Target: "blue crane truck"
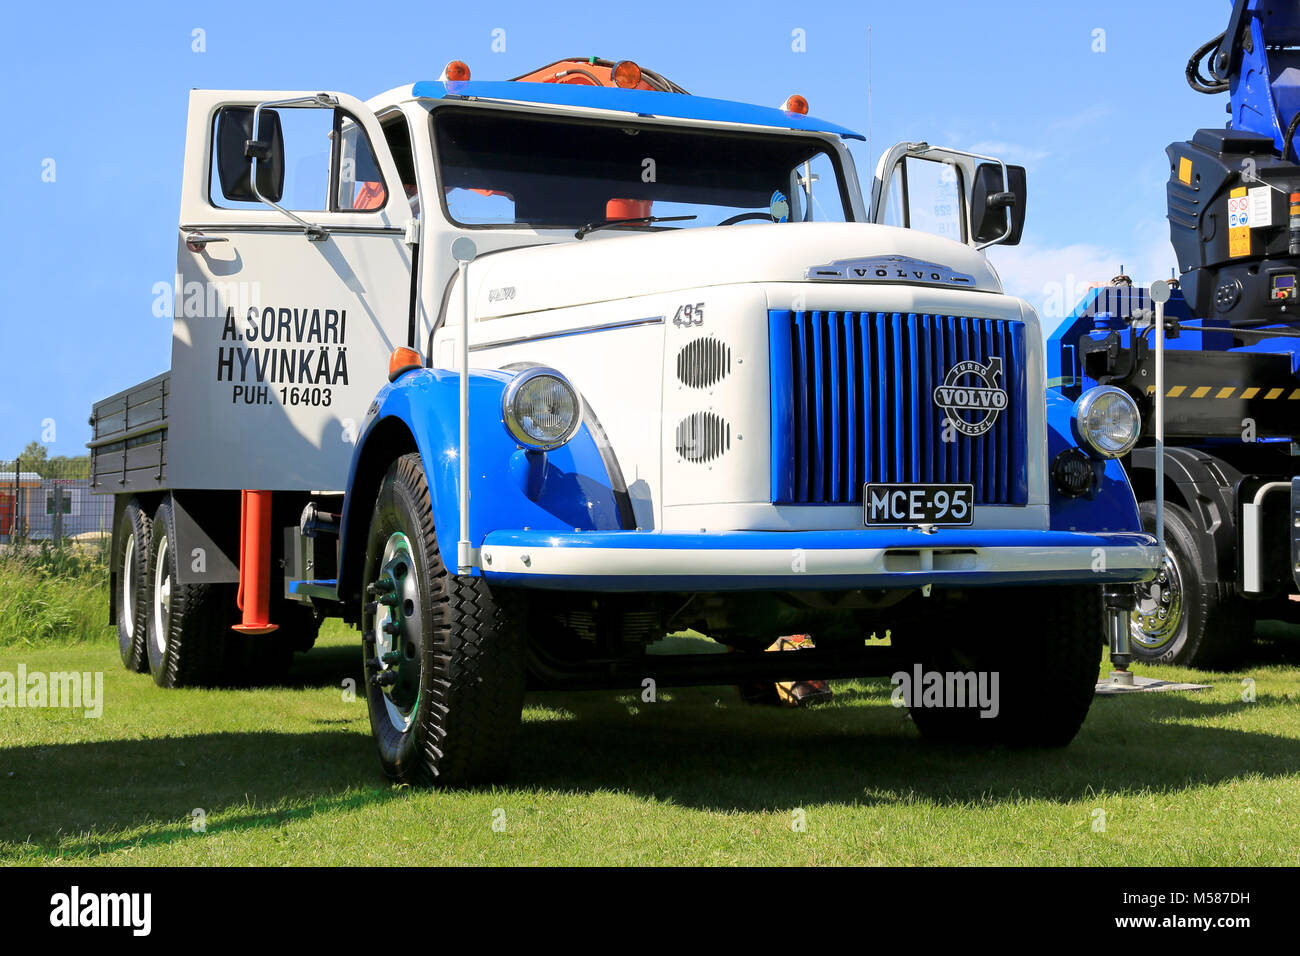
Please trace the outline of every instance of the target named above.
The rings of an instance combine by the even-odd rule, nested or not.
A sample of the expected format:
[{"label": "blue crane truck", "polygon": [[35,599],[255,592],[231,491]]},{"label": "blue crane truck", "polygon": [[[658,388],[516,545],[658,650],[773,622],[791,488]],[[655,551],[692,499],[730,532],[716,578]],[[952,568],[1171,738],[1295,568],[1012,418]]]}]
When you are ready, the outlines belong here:
[{"label": "blue crane truck", "polygon": [[[1195,52],[1186,70],[1189,84],[1201,94],[1229,93],[1230,122],[1222,129],[1200,129],[1190,141],[1169,145],[1168,221],[1179,272],[1164,311],[1164,564],[1156,578],[1140,587],[1131,623],[1132,649],[1136,659],[1224,669],[1241,660],[1259,619],[1300,623],[1300,261],[1300,176],[1295,132],[1300,125],[1300,2],[1235,0],[1227,29]],[[1156,358],[1154,308],[1147,290],[1124,277],[1090,291],[1048,340],[1049,383],[1069,398],[1101,385],[1122,388],[1144,411],[1144,438],[1124,460],[1148,530],[1156,530],[1157,477],[1155,435]]]}]

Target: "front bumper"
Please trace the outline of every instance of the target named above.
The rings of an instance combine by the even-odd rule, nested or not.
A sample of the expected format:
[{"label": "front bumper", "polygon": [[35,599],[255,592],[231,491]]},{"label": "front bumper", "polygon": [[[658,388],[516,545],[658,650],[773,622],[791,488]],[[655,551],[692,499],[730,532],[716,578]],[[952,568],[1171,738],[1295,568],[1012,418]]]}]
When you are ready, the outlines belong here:
[{"label": "front bumper", "polygon": [[1089,533],[1052,531],[944,529],[929,534],[913,529],[875,529],[871,530],[778,532],[773,531],[697,532],[616,531],[586,532],[502,531],[488,533],[481,548],[479,567],[488,580],[517,586],[586,591],[650,591],[839,590],[938,587],[989,587],[1051,583],[1094,584],[1146,581],[1153,578],[1162,558],[1153,536],[1143,533]]}]

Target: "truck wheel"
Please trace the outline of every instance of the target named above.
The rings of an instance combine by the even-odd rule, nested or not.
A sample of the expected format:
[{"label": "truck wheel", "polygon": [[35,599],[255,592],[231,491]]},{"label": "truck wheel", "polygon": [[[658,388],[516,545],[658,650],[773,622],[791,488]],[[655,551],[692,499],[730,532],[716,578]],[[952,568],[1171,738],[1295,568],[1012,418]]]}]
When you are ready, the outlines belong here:
[{"label": "truck wheel", "polygon": [[114,601],[120,655],[126,669],[140,674],[148,669],[145,645],[150,599],[148,568],[151,520],[133,496],[125,507],[117,532],[117,539],[121,542],[120,553],[115,571]]},{"label": "truck wheel", "polygon": [[154,516],[149,551],[149,594],[146,639],[148,665],[155,682],[161,687],[210,686],[221,682],[222,663],[235,605],[235,591],[231,585],[181,585],[177,583],[177,557],[173,508],[169,497],[162,502]]},{"label": "truck wheel", "polygon": [[482,578],[455,576],[443,564],[435,534],[431,500],[419,454],[407,454],[392,464],[380,487],[370,523],[363,577],[367,590],[361,618],[369,715],[384,772],[392,779],[409,784],[449,786],[486,782],[504,775],[520,720],[526,679],[522,638]]},{"label": "truck wheel", "polygon": [[[907,659],[921,665],[924,675],[937,672],[948,686],[947,676],[974,673],[977,687],[982,675],[989,696],[988,706],[975,705],[953,706],[958,701],[945,694],[935,701],[923,694],[924,687],[913,687],[912,718],[924,738],[937,741],[1025,747],[1064,747],[1075,737],[1090,708],[1099,674],[1104,628],[1101,587],[1028,587],[1016,595],[1014,616],[1007,613],[1007,597],[980,601],[942,636],[910,629],[899,637]],[[906,673],[914,684],[915,669]]]},{"label": "truck wheel", "polygon": [[[1202,545],[1194,516],[1186,509],[1166,502],[1165,509],[1166,561],[1156,580],[1138,587],[1138,603],[1131,619],[1131,641],[1134,657],[1144,661],[1205,669],[1229,669],[1237,662],[1253,635],[1253,616],[1234,593],[1233,585],[1205,579],[1205,570],[1213,558]],[[1140,507],[1145,529],[1155,533],[1155,502],[1143,502]]]}]

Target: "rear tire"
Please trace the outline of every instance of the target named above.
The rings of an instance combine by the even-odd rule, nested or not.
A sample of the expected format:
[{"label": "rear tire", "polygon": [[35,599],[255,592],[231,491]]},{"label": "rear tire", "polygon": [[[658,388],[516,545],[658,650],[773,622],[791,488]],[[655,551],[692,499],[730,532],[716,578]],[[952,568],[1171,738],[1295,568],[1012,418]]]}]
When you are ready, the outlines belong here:
[{"label": "rear tire", "polygon": [[231,585],[180,585],[176,583],[178,566],[173,508],[168,495],[154,515],[149,552],[149,610],[147,626],[147,656],[149,669],[156,683],[161,687],[212,686],[221,683],[224,654],[234,617],[236,589]]},{"label": "rear tire", "polygon": [[[993,691],[992,674],[996,673],[995,716],[983,717],[979,706],[952,707],[912,706],[909,712],[924,738],[937,741],[1025,747],[1064,747],[1075,737],[1091,706],[1099,674],[1104,628],[1101,587],[1028,587],[1016,595],[1016,615],[1008,615],[1008,595],[980,599],[954,628],[960,633],[925,636],[909,629],[900,643],[908,661],[920,664],[925,672],[986,674],[986,688]],[[1032,634],[1016,633],[1032,629]]]},{"label": "rear tire", "polygon": [[121,661],[128,671],[142,673],[148,670],[146,651],[146,633],[150,607],[149,566],[150,537],[152,521],[133,496],[127,504],[117,529],[117,536],[120,546],[114,577],[114,601]]},{"label": "rear tire", "polygon": [[380,486],[369,529],[363,579],[368,589],[361,615],[369,716],[384,772],[398,782],[420,785],[455,786],[495,781],[505,775],[520,721],[525,683],[523,638],[482,577],[454,576],[443,563],[435,533],[431,500],[419,454],[408,454],[393,463]]},{"label": "rear tire", "polygon": [[[1166,564],[1156,581],[1138,587],[1138,606],[1131,618],[1131,646],[1136,660],[1211,670],[1232,669],[1240,660],[1253,637],[1254,613],[1236,594],[1233,584],[1207,580],[1204,569],[1215,563],[1191,512],[1177,505],[1165,503]],[[1144,528],[1155,533],[1155,502],[1143,502],[1140,507]]]}]

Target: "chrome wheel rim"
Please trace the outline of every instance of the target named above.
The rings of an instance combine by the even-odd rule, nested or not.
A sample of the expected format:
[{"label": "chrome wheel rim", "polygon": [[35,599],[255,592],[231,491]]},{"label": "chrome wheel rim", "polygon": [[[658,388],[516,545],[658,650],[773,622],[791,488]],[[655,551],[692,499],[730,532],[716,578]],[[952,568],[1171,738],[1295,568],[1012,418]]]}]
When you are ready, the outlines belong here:
[{"label": "chrome wheel rim", "polygon": [[421,611],[418,588],[418,571],[410,541],[403,532],[395,532],[389,536],[384,549],[378,577],[368,588],[374,602],[370,632],[375,650],[369,679],[380,688],[387,717],[392,726],[401,733],[408,731],[418,715],[421,667],[420,650]]},{"label": "chrome wheel rim", "polygon": [[121,601],[123,629],[128,639],[133,639],[136,607],[135,599],[138,582],[138,577],[135,565],[136,537],[133,533],[127,537],[124,547],[124,555],[121,578]]},{"label": "chrome wheel rim", "polygon": [[169,542],[165,536],[160,540],[155,561],[153,588],[153,604],[154,626],[151,638],[156,657],[160,660],[165,652],[170,619],[170,602],[171,580],[168,568]]},{"label": "chrome wheel rim", "polygon": [[1131,637],[1134,643],[1149,652],[1163,649],[1175,638],[1181,626],[1184,612],[1183,589],[1179,567],[1171,552],[1166,549],[1164,562],[1155,579],[1136,588],[1137,605],[1131,614]]}]

